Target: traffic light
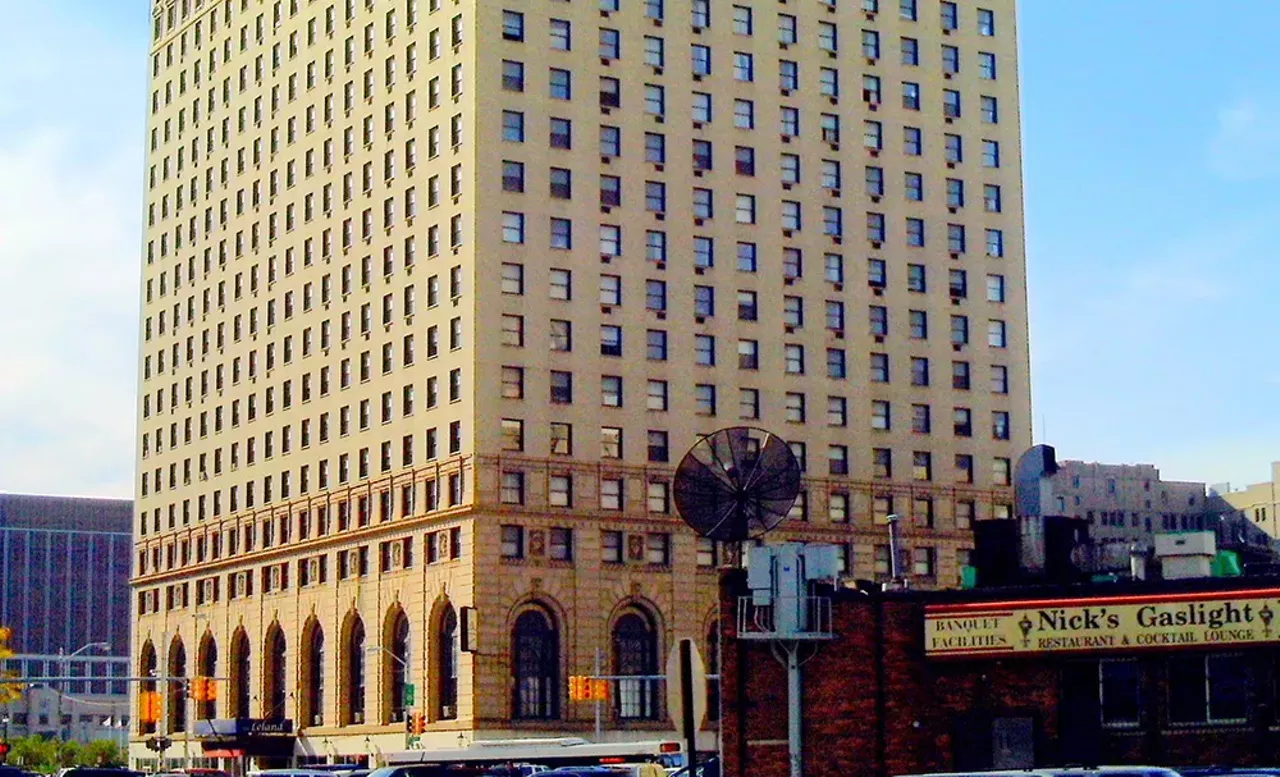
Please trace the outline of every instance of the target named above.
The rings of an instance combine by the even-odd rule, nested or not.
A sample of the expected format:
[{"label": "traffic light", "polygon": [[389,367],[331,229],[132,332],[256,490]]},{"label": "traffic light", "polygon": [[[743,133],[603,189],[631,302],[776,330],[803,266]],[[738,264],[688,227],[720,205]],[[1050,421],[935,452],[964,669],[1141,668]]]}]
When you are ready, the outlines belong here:
[{"label": "traffic light", "polygon": [[[13,682],[2,682],[0,686],[0,703],[5,704],[17,702],[22,699],[25,688],[24,684]],[[0,661],[12,657],[14,654],[8,643],[12,636],[12,630],[6,627],[0,627]],[[8,671],[0,675],[6,679],[19,677],[19,673]]]},{"label": "traffic light", "polygon": [[609,701],[610,685],[608,679],[590,678],[590,700],[600,702],[605,702]]},{"label": "traffic light", "polygon": [[425,713],[419,712],[410,712],[408,720],[409,726],[409,732],[413,734],[423,734],[426,730],[427,721]]},{"label": "traffic light", "polygon": [[569,677],[569,697],[571,701],[583,701],[585,698],[584,690],[585,690],[583,682],[586,678],[574,675]]},{"label": "traffic light", "polygon": [[159,722],[162,712],[162,701],[160,693],[156,691],[141,691],[139,695],[139,719],[145,724],[153,724]]},{"label": "traffic light", "polygon": [[188,696],[195,701],[208,702],[217,700],[217,682],[214,678],[208,677],[198,676],[190,679],[188,687]]}]

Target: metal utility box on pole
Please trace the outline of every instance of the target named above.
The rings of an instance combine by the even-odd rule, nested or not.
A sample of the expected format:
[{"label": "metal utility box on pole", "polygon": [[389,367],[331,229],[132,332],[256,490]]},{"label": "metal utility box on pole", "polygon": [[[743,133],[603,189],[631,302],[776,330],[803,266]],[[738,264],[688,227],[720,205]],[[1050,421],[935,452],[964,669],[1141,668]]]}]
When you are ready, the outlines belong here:
[{"label": "metal utility box on pole", "polygon": [[748,584],[752,594],[738,599],[737,630],[739,639],[773,642],[776,658],[788,668],[788,733],[790,777],[803,777],[802,666],[809,656],[801,656],[801,648],[808,643],[814,651],[819,642],[833,638],[830,597],[810,595],[810,583],[834,580],[837,576],[836,547],[828,545],[805,545],[798,543],[786,543],[779,545],[753,548],[748,567]]}]

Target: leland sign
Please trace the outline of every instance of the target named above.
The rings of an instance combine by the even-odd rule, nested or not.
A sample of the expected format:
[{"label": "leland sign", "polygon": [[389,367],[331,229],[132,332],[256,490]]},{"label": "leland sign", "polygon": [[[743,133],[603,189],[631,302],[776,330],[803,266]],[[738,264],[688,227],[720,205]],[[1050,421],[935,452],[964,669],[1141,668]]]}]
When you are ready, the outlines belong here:
[{"label": "leland sign", "polygon": [[932,657],[954,657],[1055,652],[1078,652],[1198,646],[1241,645],[1280,641],[1280,588],[1222,593],[1009,602],[930,606],[925,610],[925,653]]}]

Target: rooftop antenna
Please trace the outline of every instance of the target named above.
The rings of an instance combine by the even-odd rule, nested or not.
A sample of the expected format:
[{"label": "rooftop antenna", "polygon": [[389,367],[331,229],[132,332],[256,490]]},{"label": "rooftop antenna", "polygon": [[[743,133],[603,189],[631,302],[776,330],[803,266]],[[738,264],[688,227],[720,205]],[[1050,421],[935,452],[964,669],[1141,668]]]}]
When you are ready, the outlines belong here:
[{"label": "rooftop antenna", "polygon": [[[800,489],[800,466],[789,445],[779,437],[763,429],[739,426],[722,429],[700,438],[683,457],[673,479],[674,502],[679,515],[698,534],[724,544],[728,565],[738,567],[743,561],[743,545],[773,530],[787,518]],[[688,775],[696,774],[695,724],[687,714],[684,720],[684,734],[688,743]],[[721,651],[725,640],[721,638],[716,641]],[[724,666],[718,656],[716,665]]]},{"label": "rooftop antenna", "polygon": [[[800,464],[785,441],[768,431],[750,427],[733,427],[720,430],[699,439],[682,459],[676,471],[673,488],[676,507],[683,520],[700,535],[716,540],[737,551],[731,565],[742,564],[742,545],[763,536],[785,521],[797,498],[801,484]],[[771,642],[775,656],[788,670],[790,777],[802,777],[801,646],[831,637],[830,600],[808,595],[810,582],[835,578],[834,547],[786,543],[762,548],[749,559],[747,581],[752,593],[737,602],[737,638]],[[692,725],[686,721],[686,738],[690,740],[690,774],[696,774],[696,755],[692,743]]]},{"label": "rooftop antenna", "polygon": [[758,538],[775,528],[787,518],[800,489],[800,466],[789,446],[779,437],[765,430],[749,427],[731,427],[714,432],[699,439],[684,456],[676,470],[673,486],[675,506],[682,519],[700,535],[725,543],[737,550],[735,564],[741,556],[740,544]]}]

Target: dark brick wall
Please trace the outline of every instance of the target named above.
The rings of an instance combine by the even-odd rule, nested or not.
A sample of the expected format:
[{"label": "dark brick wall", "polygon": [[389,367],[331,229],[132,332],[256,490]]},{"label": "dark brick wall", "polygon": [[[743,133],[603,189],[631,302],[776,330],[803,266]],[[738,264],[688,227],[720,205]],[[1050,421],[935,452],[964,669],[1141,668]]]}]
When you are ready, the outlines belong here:
[{"label": "dark brick wall", "polygon": [[[926,662],[923,647],[923,615],[925,598],[841,595],[834,602],[833,623],[837,639],[803,650],[804,777],[873,777],[989,767],[992,717],[1030,717],[1036,725],[1036,765],[1117,763],[1171,765],[1273,765],[1280,762],[1280,728],[1276,727],[1275,650],[1244,651],[1242,658],[1258,665],[1249,726],[1181,729],[1164,724],[1167,689],[1161,672],[1163,654],[1145,654],[1144,723],[1139,729],[1120,731],[1087,728],[1082,736],[1078,724],[1061,719],[1064,682],[1073,682],[1069,667],[1081,660],[1055,657]],[[726,777],[785,777],[788,773],[786,668],[766,643],[736,639],[734,616],[738,578],[732,573],[724,578],[723,724]],[[1064,735],[1064,726],[1073,727],[1073,736]]]}]

